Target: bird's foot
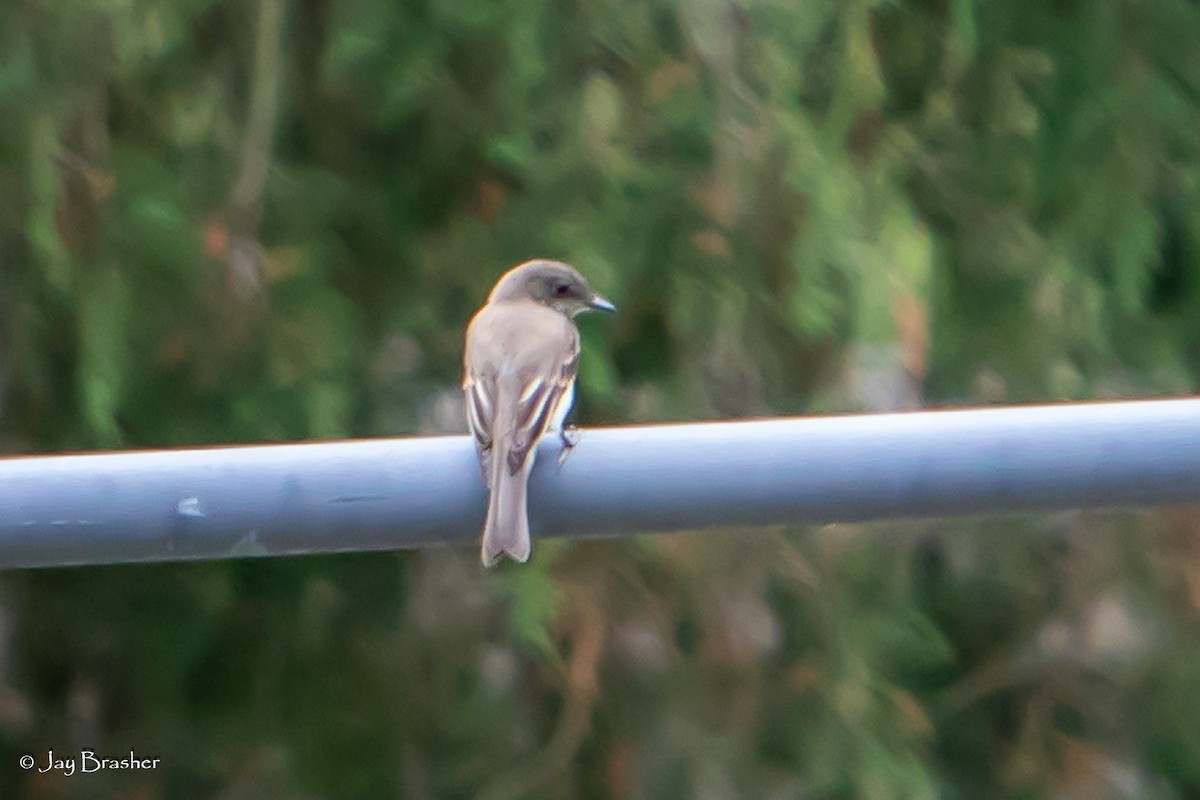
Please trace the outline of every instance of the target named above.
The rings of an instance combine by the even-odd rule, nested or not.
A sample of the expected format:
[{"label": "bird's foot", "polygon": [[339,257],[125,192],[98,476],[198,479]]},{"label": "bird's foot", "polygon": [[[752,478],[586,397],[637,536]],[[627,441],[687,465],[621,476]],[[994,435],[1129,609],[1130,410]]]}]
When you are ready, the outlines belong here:
[{"label": "bird's foot", "polygon": [[577,445],[580,439],[580,432],[576,426],[564,426],[559,432],[562,448],[557,460],[557,466],[561,468],[569,455]]}]

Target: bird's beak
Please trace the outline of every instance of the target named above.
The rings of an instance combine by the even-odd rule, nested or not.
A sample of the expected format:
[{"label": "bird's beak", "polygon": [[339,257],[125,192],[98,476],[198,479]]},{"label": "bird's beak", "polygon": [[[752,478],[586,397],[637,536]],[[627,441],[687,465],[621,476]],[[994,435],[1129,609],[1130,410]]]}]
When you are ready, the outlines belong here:
[{"label": "bird's beak", "polygon": [[588,304],[591,309],[606,312],[617,312],[617,307],[605,298],[598,294],[594,294]]}]

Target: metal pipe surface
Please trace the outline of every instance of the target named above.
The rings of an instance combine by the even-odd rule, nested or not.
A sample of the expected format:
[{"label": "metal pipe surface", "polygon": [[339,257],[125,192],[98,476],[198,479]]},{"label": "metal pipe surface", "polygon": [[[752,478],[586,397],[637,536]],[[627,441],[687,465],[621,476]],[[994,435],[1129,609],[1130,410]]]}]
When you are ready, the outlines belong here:
[{"label": "metal pipe surface", "polygon": [[[587,429],[563,466],[557,466],[558,437],[543,440],[531,479],[530,512],[534,536],[622,534],[730,525],[760,525],[986,513],[1020,510],[1200,503],[1200,400],[1184,399],[778,419]],[[117,563],[391,549],[474,541],[480,532],[486,502],[471,441],[463,435],[260,446],[8,458],[0,461],[0,568]]]}]

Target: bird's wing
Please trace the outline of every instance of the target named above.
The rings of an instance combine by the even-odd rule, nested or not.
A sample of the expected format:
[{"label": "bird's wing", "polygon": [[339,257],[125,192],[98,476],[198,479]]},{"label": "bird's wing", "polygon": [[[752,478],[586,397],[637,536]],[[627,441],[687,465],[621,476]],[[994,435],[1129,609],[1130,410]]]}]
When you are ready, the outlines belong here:
[{"label": "bird's wing", "polygon": [[491,490],[491,462],[493,441],[492,436],[497,395],[497,386],[494,376],[482,376],[469,374],[464,374],[463,388],[465,395],[468,426],[475,442],[483,483]]},{"label": "bird's wing", "polygon": [[579,352],[579,339],[573,325],[568,322],[572,330],[569,348],[559,351],[555,360],[543,364],[537,372],[528,376],[517,402],[512,444],[508,452],[507,463],[511,473],[516,474],[524,464],[530,450],[546,431],[560,404],[566,398],[577,373]]}]

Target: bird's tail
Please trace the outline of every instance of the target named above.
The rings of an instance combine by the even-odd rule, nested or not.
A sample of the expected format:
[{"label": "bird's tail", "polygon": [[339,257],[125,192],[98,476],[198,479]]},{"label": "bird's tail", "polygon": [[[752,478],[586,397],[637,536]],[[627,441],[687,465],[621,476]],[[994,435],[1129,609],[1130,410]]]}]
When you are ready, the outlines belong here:
[{"label": "bird's tail", "polygon": [[522,469],[513,475],[508,468],[506,454],[502,452],[495,452],[492,459],[492,477],[487,516],[482,539],[481,556],[484,566],[492,567],[502,553],[518,562],[528,561],[531,548],[527,504],[527,481],[534,454],[530,453]]}]

